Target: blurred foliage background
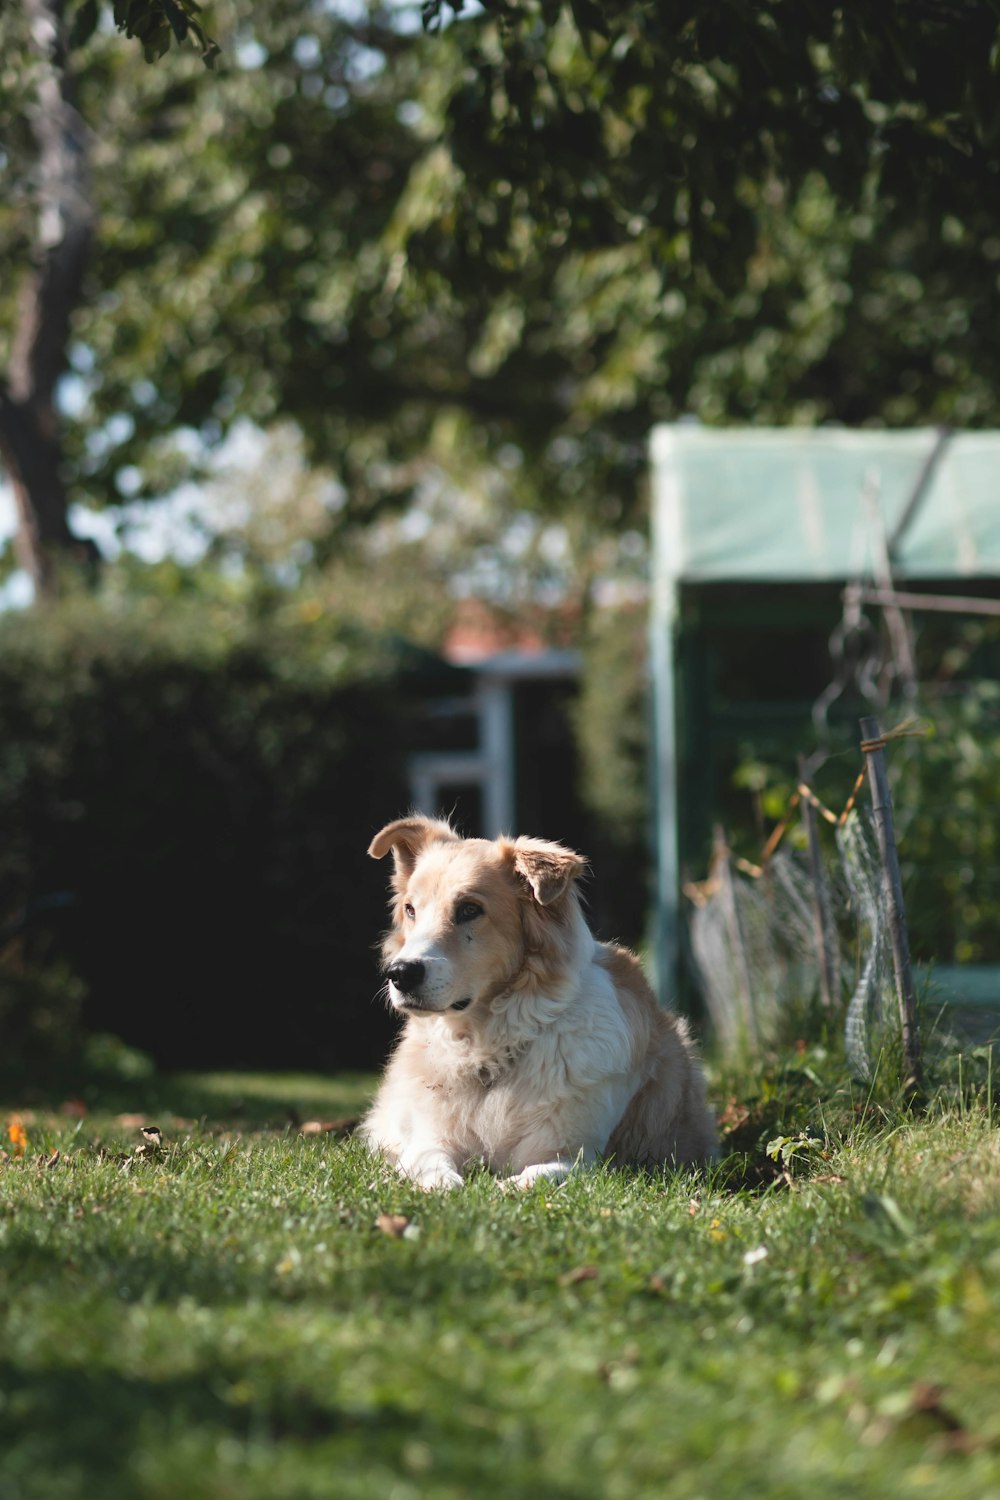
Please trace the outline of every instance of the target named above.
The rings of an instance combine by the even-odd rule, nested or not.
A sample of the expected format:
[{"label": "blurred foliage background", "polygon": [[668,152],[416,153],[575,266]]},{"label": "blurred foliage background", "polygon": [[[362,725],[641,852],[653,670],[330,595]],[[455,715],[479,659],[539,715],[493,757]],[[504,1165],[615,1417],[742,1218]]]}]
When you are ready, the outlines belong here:
[{"label": "blurred foliage background", "polygon": [[[656,421],[1000,426],[997,8],[986,0],[911,0],[839,8],[790,0],[716,5],[487,0],[482,5],[213,0],[28,0],[0,11],[0,453],[14,506],[3,558],[5,602],[35,602],[0,619],[0,798],[9,830],[0,859],[4,1026],[40,1027],[47,1009],[18,1001],[29,981],[83,1016],[101,995],[101,1024],[149,1015],[132,1033],[171,1061],[167,1035],[186,1000],[212,1059],[242,1035],[310,1037],[316,984],[293,967],[319,955],[332,987],[370,995],[367,947],[381,923],[380,877],[362,859],[370,829],[402,798],[403,710],[421,674],[411,648],[437,648],[458,598],[476,596],[507,617],[574,633],[586,660],[575,716],[583,799],[600,829],[611,874],[648,868],[649,808],[645,749],[646,437]],[[996,957],[993,887],[968,902],[968,871],[991,865],[992,835],[974,810],[993,798],[993,665],[979,635],[957,625],[924,654],[967,661],[953,680],[982,683],[955,704],[954,726],[914,768],[913,806],[949,775],[972,812],[959,829],[932,813],[910,835],[923,863],[948,869],[971,930],[927,924],[941,953]],[[770,747],[748,743],[743,761],[777,766]],[[755,828],[749,797],[731,816]]]}]

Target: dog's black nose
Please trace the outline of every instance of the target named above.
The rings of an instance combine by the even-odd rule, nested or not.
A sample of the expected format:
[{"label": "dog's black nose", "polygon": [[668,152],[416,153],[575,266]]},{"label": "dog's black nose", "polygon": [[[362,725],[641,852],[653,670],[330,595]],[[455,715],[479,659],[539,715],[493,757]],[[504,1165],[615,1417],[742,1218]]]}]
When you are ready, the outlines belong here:
[{"label": "dog's black nose", "polygon": [[389,979],[402,994],[413,995],[423,982],[425,975],[425,966],[423,962],[415,961],[396,961],[388,968],[387,975]]}]

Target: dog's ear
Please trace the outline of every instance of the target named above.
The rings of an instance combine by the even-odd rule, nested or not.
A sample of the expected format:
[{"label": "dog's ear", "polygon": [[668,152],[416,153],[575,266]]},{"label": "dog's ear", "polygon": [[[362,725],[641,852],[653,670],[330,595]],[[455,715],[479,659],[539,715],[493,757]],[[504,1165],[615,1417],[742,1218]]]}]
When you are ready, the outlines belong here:
[{"label": "dog's ear", "polygon": [[373,839],[368,849],[368,855],[379,860],[392,850],[395,862],[396,877],[408,878],[420,853],[428,842],[435,840],[457,840],[458,836],[448,824],[442,821],[419,816],[396,820],[382,828]]},{"label": "dog's ear", "polygon": [[539,905],[550,906],[564,896],[586,869],[586,861],[583,857],[559,844],[519,837],[513,844],[514,868],[516,873],[526,881]]}]

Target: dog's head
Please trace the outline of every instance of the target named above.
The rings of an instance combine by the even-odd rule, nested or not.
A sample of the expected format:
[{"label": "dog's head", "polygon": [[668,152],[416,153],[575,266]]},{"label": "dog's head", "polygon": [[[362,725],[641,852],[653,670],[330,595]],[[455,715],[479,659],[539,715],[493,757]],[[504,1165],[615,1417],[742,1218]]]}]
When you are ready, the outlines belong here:
[{"label": "dog's head", "polygon": [[575,883],[586,868],[583,858],[558,844],[527,838],[489,840],[461,838],[446,822],[415,816],[388,824],[375,837],[367,852],[377,859],[393,852],[393,925],[383,947],[390,1005],[402,1013],[470,1013],[514,987],[529,968],[537,974],[557,966],[571,938],[577,906]]}]

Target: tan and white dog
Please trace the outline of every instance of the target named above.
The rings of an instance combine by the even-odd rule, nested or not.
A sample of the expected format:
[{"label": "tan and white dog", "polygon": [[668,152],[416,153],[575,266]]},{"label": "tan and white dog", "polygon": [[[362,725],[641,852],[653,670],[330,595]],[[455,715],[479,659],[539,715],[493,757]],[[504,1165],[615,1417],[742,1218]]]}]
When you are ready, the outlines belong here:
[{"label": "tan and white dog", "polygon": [[682,1020],[658,1006],[634,956],[624,948],[597,942],[586,925],[576,887],[586,861],[561,845],[527,838],[463,839],[446,823],[416,816],[390,823],[376,835],[368,851],[375,858],[394,853],[393,924],[383,946],[389,1003],[407,1019],[374,1101],[359,1130],[363,1139],[424,1188],[460,1186],[464,1167],[479,1163],[525,1188],[540,1178],[560,1179],[573,1167],[606,1158],[618,1165],[688,1164],[709,1160],[717,1145],[701,1072]]}]

